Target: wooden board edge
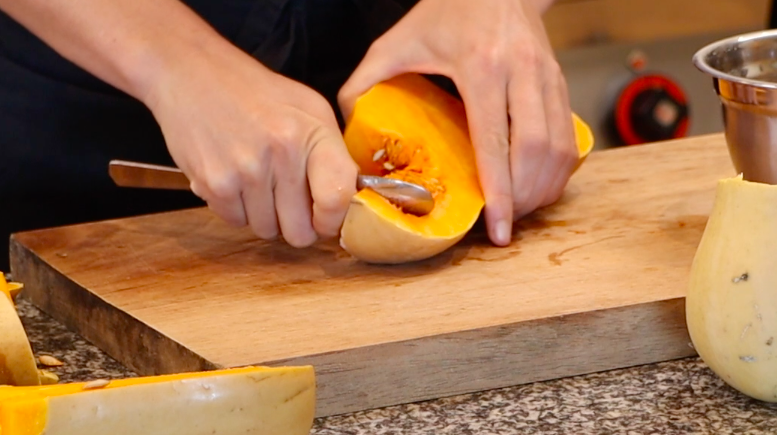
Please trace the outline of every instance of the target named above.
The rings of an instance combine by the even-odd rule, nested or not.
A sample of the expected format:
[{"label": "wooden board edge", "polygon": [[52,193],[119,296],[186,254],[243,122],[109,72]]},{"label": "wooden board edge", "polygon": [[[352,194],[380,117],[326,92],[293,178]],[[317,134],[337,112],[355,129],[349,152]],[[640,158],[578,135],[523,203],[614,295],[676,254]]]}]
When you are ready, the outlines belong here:
[{"label": "wooden board edge", "polygon": [[[25,288],[22,296],[44,312],[77,333],[126,367],[142,376],[181,372],[212,370],[219,367],[186,347],[126,313],[113,307],[107,302],[88,291],[44,261],[12,235],[10,239],[10,266],[14,280],[24,283]],[[105,329],[114,332],[105,334]],[[54,303],[55,298],[61,302]]]},{"label": "wooden board edge", "polygon": [[[316,417],[320,418],[483,391],[673,360],[698,355],[692,347],[685,322],[685,297],[673,299],[467,331],[317,355],[262,363],[271,366],[311,364],[315,367],[318,387]],[[574,338],[581,328],[588,329],[582,341]],[[543,359],[548,363],[538,366],[533,361]]]}]

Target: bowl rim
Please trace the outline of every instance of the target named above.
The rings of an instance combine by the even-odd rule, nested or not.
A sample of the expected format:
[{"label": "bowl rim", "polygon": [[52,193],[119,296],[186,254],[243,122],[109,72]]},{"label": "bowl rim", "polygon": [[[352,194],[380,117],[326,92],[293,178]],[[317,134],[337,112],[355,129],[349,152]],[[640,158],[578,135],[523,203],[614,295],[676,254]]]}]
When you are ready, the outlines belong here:
[{"label": "bowl rim", "polygon": [[706,62],[706,58],[709,53],[723,46],[754,40],[772,38],[777,38],[777,29],[767,29],[757,31],[739,34],[724,38],[710,43],[697,50],[692,57],[692,61],[696,68],[714,78],[726,80],[727,81],[760,88],[777,89],[777,83],[761,81],[737,76],[721,71],[712,67]]}]

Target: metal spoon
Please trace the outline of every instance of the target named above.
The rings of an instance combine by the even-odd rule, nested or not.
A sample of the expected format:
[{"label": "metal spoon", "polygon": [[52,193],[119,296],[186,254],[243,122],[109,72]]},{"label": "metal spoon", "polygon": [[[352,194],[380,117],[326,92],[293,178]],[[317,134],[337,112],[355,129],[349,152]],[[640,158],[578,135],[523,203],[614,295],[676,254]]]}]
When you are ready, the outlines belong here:
[{"label": "metal spoon", "polygon": [[[190,181],[179,168],[119,160],[112,160],[109,164],[109,175],[118,186],[129,187],[166,189],[179,190],[190,190]],[[434,201],[430,192],[420,185],[399,180],[376,176],[359,174],[357,178],[357,189],[370,188],[399,207],[405,212],[419,216],[425,215],[431,212],[434,206]]]}]

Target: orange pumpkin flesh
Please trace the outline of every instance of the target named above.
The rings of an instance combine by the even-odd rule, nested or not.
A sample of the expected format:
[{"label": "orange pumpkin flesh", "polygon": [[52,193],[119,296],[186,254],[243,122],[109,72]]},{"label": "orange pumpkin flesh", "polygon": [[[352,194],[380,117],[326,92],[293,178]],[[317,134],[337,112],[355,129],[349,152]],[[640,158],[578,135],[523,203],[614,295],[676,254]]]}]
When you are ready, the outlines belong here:
[{"label": "orange pumpkin flesh", "polygon": [[[431,192],[435,202],[433,211],[424,217],[406,213],[370,189],[362,189],[353,197],[341,231],[340,245],[357,259],[370,263],[394,264],[421,260],[437,255],[460,241],[476,222],[485,203],[478,179],[474,151],[471,144],[463,103],[420,75],[405,74],[376,85],[357,100],[344,132],[344,139],[350,153],[363,174],[396,178],[420,184]],[[593,141],[587,126],[575,116],[575,129],[581,151],[581,162],[591,149]]]}]

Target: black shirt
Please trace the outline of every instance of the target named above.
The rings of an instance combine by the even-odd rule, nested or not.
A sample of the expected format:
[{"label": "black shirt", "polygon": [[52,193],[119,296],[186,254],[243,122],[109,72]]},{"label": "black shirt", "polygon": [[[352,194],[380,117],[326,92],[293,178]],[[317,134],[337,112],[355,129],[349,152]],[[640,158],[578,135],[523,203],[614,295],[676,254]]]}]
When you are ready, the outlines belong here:
[{"label": "black shirt", "polygon": [[[107,164],[112,158],[173,165],[157,123],[144,105],[95,77],[62,57],[7,15],[0,12],[0,207],[4,212],[0,219],[0,270],[7,270],[7,239],[10,232],[203,205],[192,193],[120,188],[114,186],[107,173]],[[186,4],[206,20],[223,36],[273,70],[311,86],[326,97],[342,125],[339,111],[336,106],[336,93],[363,56],[372,41],[394,24],[415,2],[408,0],[186,0]]]}]

